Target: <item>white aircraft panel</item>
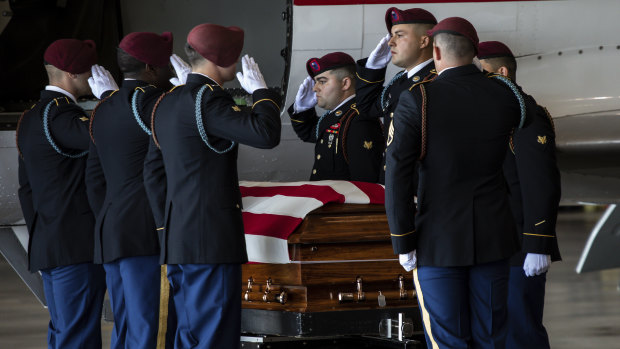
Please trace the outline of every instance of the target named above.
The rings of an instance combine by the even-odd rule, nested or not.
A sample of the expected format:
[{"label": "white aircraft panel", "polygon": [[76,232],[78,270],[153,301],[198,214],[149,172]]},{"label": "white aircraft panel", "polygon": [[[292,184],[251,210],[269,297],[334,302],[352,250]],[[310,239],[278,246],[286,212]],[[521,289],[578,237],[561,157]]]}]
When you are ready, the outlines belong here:
[{"label": "white aircraft panel", "polygon": [[333,51],[341,51],[349,49],[357,49],[361,48],[362,40],[363,18],[363,10],[362,6],[354,6],[342,5],[340,6],[329,6],[329,8],[322,6],[294,6],[293,13],[294,18],[293,23],[293,50],[310,50],[323,49]]}]

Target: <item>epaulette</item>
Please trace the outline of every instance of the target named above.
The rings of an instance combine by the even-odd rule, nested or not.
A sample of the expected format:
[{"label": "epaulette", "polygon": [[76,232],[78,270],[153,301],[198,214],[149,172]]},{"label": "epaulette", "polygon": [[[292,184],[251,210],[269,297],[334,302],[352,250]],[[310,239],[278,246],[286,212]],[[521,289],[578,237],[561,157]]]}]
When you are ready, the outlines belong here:
[{"label": "epaulette", "polygon": [[201,138],[206,145],[213,151],[218,154],[224,154],[232,150],[236,144],[236,142],[232,140],[229,147],[225,149],[221,150],[215,148],[209,141],[206,131],[204,127],[202,116],[202,100],[206,90],[209,89],[213,92],[214,90],[214,85],[204,84],[199,90],[196,96],[195,111],[195,118],[197,127]]},{"label": "epaulette", "polygon": [[[49,129],[49,113],[51,108],[54,103],[57,107],[63,104],[72,104],[67,97],[59,97],[52,100],[44,107],[43,112],[42,125],[44,133],[48,142],[53,149],[59,154],[65,157],[74,159],[83,157],[88,154],[88,149],[82,152],[77,154],[71,154],[63,152],[53,139],[51,133]],[[86,117],[84,121],[88,120]]]},{"label": "epaulette", "polygon": [[[134,91],[131,98],[131,107],[134,118],[143,131],[149,136],[151,136],[151,132],[149,127],[143,122],[142,118],[139,113],[138,106],[138,99],[146,93],[146,89],[155,88],[155,85],[147,85],[145,86],[141,86],[135,87]],[[142,92],[142,94],[139,93]]]},{"label": "epaulette", "polygon": [[517,131],[522,128],[526,120],[527,112],[524,99],[516,84],[508,77],[499,74],[493,73],[486,73],[486,77],[498,80],[504,83],[514,94],[519,104],[521,115],[519,124],[517,128]]},{"label": "epaulette", "polygon": [[120,90],[115,90],[106,97],[98,102],[97,104],[93,109],[91,113],[89,125],[89,132],[90,138],[94,145],[95,144],[96,144],[94,139],[93,132],[93,123],[96,112],[100,105],[109,98],[117,92]]},{"label": "epaulette", "polygon": [[427,124],[427,95],[426,91],[425,84],[433,81],[437,76],[436,71],[437,70],[433,69],[428,76],[423,79],[423,80],[413,84],[408,90],[412,92],[415,87],[419,87],[422,102],[421,107],[421,148],[420,155],[418,160],[421,161],[423,160],[426,154],[427,137],[427,132],[426,128]]},{"label": "epaulette", "polygon": [[414,83],[409,89],[409,91],[411,91],[417,86],[425,84],[433,81],[437,76],[436,70],[434,69],[432,69],[429,74],[425,78],[420,81]]},{"label": "epaulette", "polygon": [[356,103],[352,103],[350,106],[348,111],[344,114],[340,120],[340,123],[343,127],[341,135],[342,141],[341,139],[342,153],[346,163],[349,163],[346,143],[347,139],[348,130],[350,125],[352,121],[356,116],[360,114],[358,109]]}]

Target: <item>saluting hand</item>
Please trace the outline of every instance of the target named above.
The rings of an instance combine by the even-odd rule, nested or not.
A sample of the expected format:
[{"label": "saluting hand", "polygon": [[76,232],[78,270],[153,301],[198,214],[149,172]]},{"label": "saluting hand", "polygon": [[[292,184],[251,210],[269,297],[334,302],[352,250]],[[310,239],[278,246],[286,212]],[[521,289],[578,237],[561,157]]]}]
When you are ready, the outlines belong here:
[{"label": "saluting hand", "polygon": [[399,254],[399,262],[404,269],[409,272],[410,271],[416,268],[417,263],[416,250],[411,251],[411,252],[403,254]]},{"label": "saluting hand", "polygon": [[185,84],[187,79],[188,74],[192,72],[191,66],[181,59],[180,57],[174,54],[170,57],[170,61],[176,73],[176,76],[168,80],[175,86],[177,86]]},{"label": "saluting hand", "polygon": [[92,76],[88,78],[88,82],[90,86],[91,90],[93,94],[96,98],[100,99],[104,92],[112,90],[117,90],[118,86],[114,80],[110,72],[104,68],[96,64],[91,67],[91,72]]},{"label": "saluting hand", "polygon": [[316,93],[313,90],[315,83],[312,77],[308,76],[300,85],[295,99],[294,105],[294,109],[295,113],[299,113],[305,111],[314,107],[317,103]]},{"label": "saluting hand", "polygon": [[240,83],[242,88],[247,92],[251,94],[258,89],[263,89],[268,88],[257,64],[252,57],[246,55],[242,57],[242,67],[243,73],[239,72],[236,75]]},{"label": "saluting hand", "polygon": [[551,263],[550,255],[539,254],[533,253],[528,253],[526,256],[523,267],[525,274],[529,277],[542,274],[548,270]]},{"label": "saluting hand", "polygon": [[365,67],[371,69],[383,69],[387,66],[391,59],[391,50],[388,43],[392,35],[388,34],[383,38],[382,38],[374,50],[370,54],[367,60]]}]

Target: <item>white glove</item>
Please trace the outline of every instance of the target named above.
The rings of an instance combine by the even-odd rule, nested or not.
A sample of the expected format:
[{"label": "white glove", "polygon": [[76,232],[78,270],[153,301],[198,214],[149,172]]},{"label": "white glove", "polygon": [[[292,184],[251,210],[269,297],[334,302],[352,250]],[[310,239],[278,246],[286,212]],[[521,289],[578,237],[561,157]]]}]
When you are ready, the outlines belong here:
[{"label": "white glove", "polygon": [[523,267],[525,274],[529,277],[542,274],[548,270],[551,263],[550,255],[538,254],[532,253],[528,253],[526,256]]},{"label": "white glove", "polygon": [[410,252],[405,254],[400,254],[399,257],[399,262],[403,267],[406,271],[410,271],[416,268],[417,261],[416,254],[416,250],[414,250]]},{"label": "white glove", "polygon": [[388,43],[392,35],[388,34],[383,38],[382,38],[374,50],[370,54],[365,65],[366,68],[373,69],[383,69],[387,66],[391,59],[391,50]]},{"label": "white glove", "polygon": [[294,107],[294,112],[299,113],[305,111],[314,107],[317,103],[316,93],[312,90],[315,84],[314,79],[309,76],[300,84],[297,94],[295,98]]},{"label": "white glove", "polygon": [[91,72],[92,76],[88,78],[88,82],[90,86],[91,90],[93,94],[96,98],[100,99],[104,92],[118,89],[118,85],[117,85],[109,71],[104,68],[96,64],[91,67]]},{"label": "white glove", "polygon": [[177,86],[185,84],[187,79],[188,74],[192,72],[191,66],[181,59],[180,57],[174,54],[170,57],[170,61],[176,73],[176,76],[168,80],[175,86]]},{"label": "white glove", "polygon": [[257,89],[261,89],[268,88],[258,66],[253,59],[247,55],[242,57],[242,67],[243,73],[239,72],[236,75],[240,83],[242,88],[247,92],[251,94]]}]

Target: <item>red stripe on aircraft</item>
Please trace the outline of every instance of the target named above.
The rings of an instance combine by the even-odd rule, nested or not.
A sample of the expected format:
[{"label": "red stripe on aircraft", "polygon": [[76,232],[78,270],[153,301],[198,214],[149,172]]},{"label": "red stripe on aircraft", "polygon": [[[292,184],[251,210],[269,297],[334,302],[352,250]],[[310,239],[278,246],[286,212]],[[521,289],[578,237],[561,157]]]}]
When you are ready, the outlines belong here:
[{"label": "red stripe on aircraft", "polygon": [[340,5],[359,5],[382,4],[402,4],[406,3],[411,4],[440,3],[453,3],[474,2],[478,3],[483,2],[490,2],[529,1],[541,1],[539,0],[425,0],[421,1],[393,0],[369,0],[365,1],[355,0],[294,0],[294,5],[301,6],[317,6]]}]

